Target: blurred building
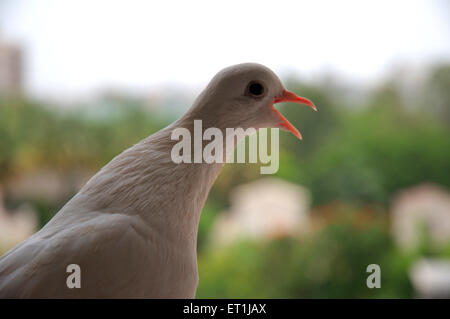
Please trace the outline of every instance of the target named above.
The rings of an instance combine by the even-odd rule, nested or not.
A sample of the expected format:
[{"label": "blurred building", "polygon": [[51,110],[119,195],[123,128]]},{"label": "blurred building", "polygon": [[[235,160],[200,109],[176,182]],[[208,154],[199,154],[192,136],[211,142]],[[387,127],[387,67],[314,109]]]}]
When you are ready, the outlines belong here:
[{"label": "blurred building", "polygon": [[394,200],[391,211],[392,217],[392,230],[395,238],[399,245],[405,248],[415,247],[425,234],[433,243],[438,244],[450,243],[450,193],[444,189],[432,184],[423,184],[418,186],[408,189],[400,193]]},{"label": "blurred building", "polygon": [[423,259],[416,262],[412,267],[410,273],[410,277],[418,298],[450,298],[450,260],[434,259]]},{"label": "blurred building", "polygon": [[8,212],[4,206],[2,191],[0,187],[0,255],[27,238],[37,231],[38,225],[37,217],[34,211],[28,207],[22,207],[14,212]]},{"label": "blurred building", "polygon": [[291,236],[295,236],[309,228],[309,222],[310,194],[305,188],[285,181],[273,178],[264,178],[238,187],[234,189],[231,195],[231,206],[230,210],[221,214],[217,219],[213,226],[212,235],[212,242],[219,245],[228,244],[240,239],[247,238],[256,240],[260,240]]},{"label": "blurred building", "polygon": [[46,169],[41,169],[27,174],[17,176],[13,179],[9,180],[5,185],[5,189],[7,189],[9,196],[16,199],[38,199],[53,202],[65,200],[67,196],[76,192],[82,187],[93,174],[87,171],[75,170],[64,174],[57,171]]},{"label": "blurred building", "polygon": [[23,56],[21,48],[11,44],[4,42],[0,41],[0,94],[17,94],[22,91],[23,83]]}]

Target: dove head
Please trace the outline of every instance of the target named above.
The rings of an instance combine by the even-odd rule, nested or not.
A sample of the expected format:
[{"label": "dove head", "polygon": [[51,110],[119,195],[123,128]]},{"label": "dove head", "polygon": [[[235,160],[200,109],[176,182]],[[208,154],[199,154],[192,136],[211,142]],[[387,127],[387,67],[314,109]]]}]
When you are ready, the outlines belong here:
[{"label": "dove head", "polygon": [[225,68],[216,74],[194,104],[192,112],[210,126],[237,128],[280,128],[290,132],[300,139],[302,138],[299,132],[279,111],[274,108],[274,104],[282,102],[289,102],[306,105],[316,110],[315,106],[310,100],[296,95],[285,88],[276,74],[268,68],[262,65],[254,63],[244,63]]}]

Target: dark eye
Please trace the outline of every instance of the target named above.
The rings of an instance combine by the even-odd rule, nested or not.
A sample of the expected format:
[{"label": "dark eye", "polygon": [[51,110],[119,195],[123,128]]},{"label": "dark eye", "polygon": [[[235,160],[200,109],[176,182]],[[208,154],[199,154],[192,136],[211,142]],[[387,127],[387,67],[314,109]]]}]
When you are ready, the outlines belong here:
[{"label": "dark eye", "polygon": [[255,81],[251,81],[253,82],[250,82],[247,88],[248,94],[254,97],[260,97],[264,95],[265,91],[264,85],[262,83]]}]

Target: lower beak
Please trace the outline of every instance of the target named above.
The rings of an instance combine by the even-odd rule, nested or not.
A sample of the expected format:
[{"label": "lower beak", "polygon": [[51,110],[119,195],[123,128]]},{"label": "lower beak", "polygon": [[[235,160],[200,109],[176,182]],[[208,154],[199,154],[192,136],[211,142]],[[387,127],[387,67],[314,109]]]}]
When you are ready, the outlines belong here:
[{"label": "lower beak", "polygon": [[[281,95],[274,98],[273,104],[284,102],[288,102],[307,105],[316,111],[318,110],[313,103],[309,99],[302,97],[300,97],[293,93],[284,89]],[[277,113],[281,121],[278,125],[285,130],[289,131],[301,140],[302,138],[301,134],[279,111],[275,109],[272,104],[272,110]]]}]

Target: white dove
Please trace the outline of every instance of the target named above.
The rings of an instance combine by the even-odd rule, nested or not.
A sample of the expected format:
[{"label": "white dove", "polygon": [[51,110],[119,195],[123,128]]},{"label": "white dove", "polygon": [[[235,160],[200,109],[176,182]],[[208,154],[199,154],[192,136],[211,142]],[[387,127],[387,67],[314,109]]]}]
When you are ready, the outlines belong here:
[{"label": "white dove", "polygon": [[[194,120],[202,120],[203,128],[260,128],[265,127],[282,128],[301,138],[300,133],[272,106],[276,102],[291,102],[308,105],[315,109],[312,102],[286,90],[277,76],[265,66],[253,63],[244,63],[225,68],[216,75],[184,115],[167,127],[146,138],[115,157],[87,182],[77,194],[38,232],[0,257],[0,298],[194,298],[199,280],[196,249],[199,218],[209,191],[224,163],[175,163],[171,158],[171,149],[177,141],[171,139],[171,132],[177,128],[186,128],[192,132]],[[67,285],[68,265],[79,265],[79,288]]]}]

